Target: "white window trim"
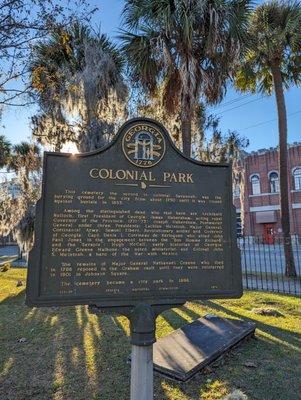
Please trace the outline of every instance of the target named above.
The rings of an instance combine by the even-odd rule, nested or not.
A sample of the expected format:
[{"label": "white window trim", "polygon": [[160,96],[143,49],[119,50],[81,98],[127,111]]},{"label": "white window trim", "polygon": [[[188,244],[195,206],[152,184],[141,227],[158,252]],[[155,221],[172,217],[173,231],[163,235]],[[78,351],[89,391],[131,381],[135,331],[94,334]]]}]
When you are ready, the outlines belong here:
[{"label": "white window trim", "polygon": [[257,176],[259,179],[260,182],[260,174],[258,173],[254,173],[250,175],[249,178],[249,180],[252,184],[252,178],[253,176]]},{"label": "white window trim", "polygon": [[[266,206],[262,206],[250,207],[250,212],[270,211],[272,211],[280,210],[280,205],[270,205]],[[301,209],[301,203],[292,203],[292,209]]]},{"label": "white window trim", "polygon": [[254,212],[267,211],[273,211],[280,210],[280,205],[270,205],[268,206],[260,206],[250,207],[250,212]]},{"label": "white window trim", "polygon": [[300,166],[296,166],[292,168],[292,174],[294,174],[294,171],[297,169],[301,169],[301,164]]},{"label": "white window trim", "polygon": [[270,180],[270,175],[273,173],[277,173],[278,177],[279,180],[279,172],[276,170],[272,170],[268,172],[268,176]]},{"label": "white window trim", "polygon": [[252,195],[254,194],[250,195],[248,196],[250,197],[255,197],[266,196],[275,195],[279,195],[279,192],[272,192],[274,193],[268,192],[270,193],[263,193]]},{"label": "white window trim", "polygon": [[[256,173],[253,174],[249,176],[251,177],[249,178],[250,180],[252,192],[253,195],[260,195],[261,193],[261,185],[260,174]],[[258,176],[258,183],[259,189],[259,193],[255,194],[253,192],[253,185],[252,178],[256,176],[257,178]]]},{"label": "white window trim", "polygon": [[280,192],[280,181],[279,172],[275,170],[273,170],[269,172],[268,175],[269,188],[271,191],[271,180],[270,176],[272,173],[276,173],[278,177],[278,190],[279,188],[278,192],[270,192],[270,194],[279,194]]},{"label": "white window trim", "polygon": [[[297,166],[293,168],[292,171],[293,184],[294,188],[295,188],[295,182],[296,184],[295,179],[295,178],[294,174],[297,169],[300,169],[301,171],[301,166]],[[299,189],[294,189],[294,192],[300,192],[301,190],[301,188]]]}]

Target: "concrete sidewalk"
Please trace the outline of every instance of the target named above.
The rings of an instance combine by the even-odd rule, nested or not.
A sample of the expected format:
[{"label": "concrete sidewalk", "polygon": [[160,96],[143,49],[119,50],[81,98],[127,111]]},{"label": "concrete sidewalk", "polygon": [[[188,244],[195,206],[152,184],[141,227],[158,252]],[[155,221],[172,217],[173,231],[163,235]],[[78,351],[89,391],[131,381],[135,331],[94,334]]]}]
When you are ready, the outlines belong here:
[{"label": "concrete sidewalk", "polygon": [[0,265],[1,265],[8,262],[14,267],[25,267],[27,266],[27,262],[23,259],[19,259],[19,250],[18,246],[2,246],[4,247],[0,247]]},{"label": "concrete sidewalk", "polygon": [[[285,259],[283,245],[276,244],[272,245],[254,244],[240,244],[242,268],[244,272],[245,271],[257,273],[262,272],[283,274],[285,270]],[[301,246],[294,244],[293,247],[296,271],[299,276],[301,275]]]}]

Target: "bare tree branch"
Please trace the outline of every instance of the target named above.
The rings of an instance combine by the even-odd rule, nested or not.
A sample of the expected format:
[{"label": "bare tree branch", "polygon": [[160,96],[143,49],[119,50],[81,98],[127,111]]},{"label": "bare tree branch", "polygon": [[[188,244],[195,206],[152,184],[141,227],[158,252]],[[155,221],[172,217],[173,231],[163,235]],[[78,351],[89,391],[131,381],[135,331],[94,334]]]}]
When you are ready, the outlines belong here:
[{"label": "bare tree branch", "polygon": [[0,105],[14,107],[28,105],[34,102],[22,99],[31,93],[31,86],[28,82],[28,64],[32,48],[35,42],[44,38],[54,25],[63,23],[68,25],[75,18],[86,21],[90,20],[92,13],[97,9],[90,9],[89,0],[71,0],[67,2],[63,0],[2,0],[0,3]]}]

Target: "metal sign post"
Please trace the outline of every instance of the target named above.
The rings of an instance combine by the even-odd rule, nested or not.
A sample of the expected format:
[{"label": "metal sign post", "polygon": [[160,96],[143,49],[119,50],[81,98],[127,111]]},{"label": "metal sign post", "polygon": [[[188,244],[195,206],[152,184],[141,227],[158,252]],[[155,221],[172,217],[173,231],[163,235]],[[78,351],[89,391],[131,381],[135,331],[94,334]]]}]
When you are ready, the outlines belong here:
[{"label": "metal sign post", "polygon": [[[153,345],[156,341],[156,337],[155,333],[156,329],[156,319],[159,314],[172,307],[180,307],[185,303],[175,303],[171,305],[152,306],[147,303],[138,303],[135,307],[131,308],[125,307],[120,312],[130,320],[130,329],[132,350],[131,353],[131,395],[130,400],[153,400]],[[89,312],[93,314],[97,314],[105,312],[114,312],[114,308],[105,308],[95,305],[93,306],[89,306]]]},{"label": "metal sign post", "polygon": [[142,346],[132,345],[131,362],[131,400],[153,400],[153,344],[146,346]]},{"label": "metal sign post", "polygon": [[130,316],[131,330],[131,342],[132,346],[131,361],[131,400],[153,400],[153,344],[155,341],[155,322],[156,316],[152,307],[148,304],[144,303],[139,303],[133,310]]}]

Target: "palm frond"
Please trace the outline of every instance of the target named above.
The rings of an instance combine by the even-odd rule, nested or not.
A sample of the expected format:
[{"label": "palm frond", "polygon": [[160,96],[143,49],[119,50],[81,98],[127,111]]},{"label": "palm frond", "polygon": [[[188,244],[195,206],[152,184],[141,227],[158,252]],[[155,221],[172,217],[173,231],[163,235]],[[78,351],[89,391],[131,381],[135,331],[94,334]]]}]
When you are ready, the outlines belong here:
[{"label": "palm frond", "polygon": [[122,48],[128,63],[128,71],[132,81],[141,83],[148,91],[155,89],[164,83],[164,98],[163,105],[169,113],[175,108],[174,94],[179,92],[181,104],[181,115],[189,120],[193,120],[201,96],[211,103],[217,102],[224,95],[226,82],[234,68],[243,47],[241,43],[244,39],[251,1],[247,0],[177,0],[126,0],[123,12],[123,23],[126,28],[119,37],[122,42]]},{"label": "palm frond", "polygon": [[301,69],[300,65],[301,47],[301,3],[298,1],[290,1],[273,0],[257,7],[252,14],[250,18],[250,24],[247,32],[249,38],[247,44],[247,50],[244,55],[244,60],[241,67],[236,74],[235,82],[237,87],[241,90],[249,90],[253,92],[257,90],[264,93],[271,94],[273,90],[273,82],[271,68],[276,66],[280,68],[284,87],[286,88],[293,84],[299,85],[301,80]]},{"label": "palm frond", "polygon": [[120,31],[119,37],[122,41],[121,51],[125,53],[129,66],[130,64],[130,73],[132,81],[141,81],[142,85],[151,91],[155,89],[159,71],[160,58],[156,56],[155,48],[157,47],[158,37],[158,33],[150,29],[145,27],[143,34],[137,34],[125,31]]},{"label": "palm frond", "polygon": [[9,140],[8,141],[4,135],[0,135],[0,168],[1,168],[7,165],[10,155],[11,152],[12,146]]}]

